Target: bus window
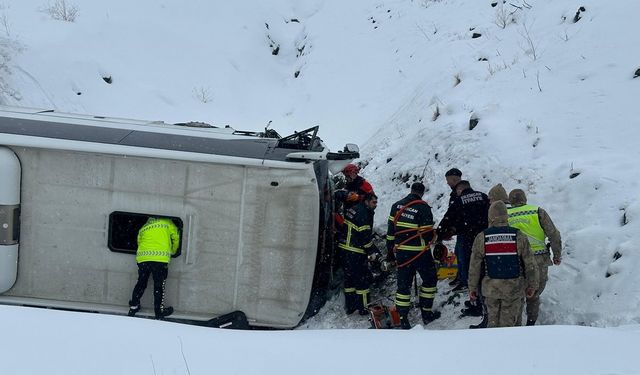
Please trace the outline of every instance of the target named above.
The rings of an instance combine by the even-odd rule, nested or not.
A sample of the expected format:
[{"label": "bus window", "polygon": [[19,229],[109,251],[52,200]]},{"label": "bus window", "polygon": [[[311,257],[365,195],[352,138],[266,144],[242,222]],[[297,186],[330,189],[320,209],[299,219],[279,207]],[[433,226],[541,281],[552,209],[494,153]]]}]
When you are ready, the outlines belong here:
[{"label": "bus window", "polygon": [[183,226],[183,222],[180,218],[168,216],[116,211],[109,214],[108,243],[108,247],[111,251],[116,252],[135,254],[137,249],[137,236],[140,229],[151,216],[160,217],[166,217],[172,220],[177,227],[180,234],[180,243],[177,251],[172,257],[174,258],[180,256],[181,252]]}]

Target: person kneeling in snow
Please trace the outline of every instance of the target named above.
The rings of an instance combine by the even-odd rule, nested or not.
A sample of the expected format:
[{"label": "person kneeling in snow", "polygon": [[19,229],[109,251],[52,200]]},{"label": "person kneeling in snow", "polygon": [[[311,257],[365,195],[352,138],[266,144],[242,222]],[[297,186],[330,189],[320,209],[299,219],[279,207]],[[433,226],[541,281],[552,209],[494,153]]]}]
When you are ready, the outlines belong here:
[{"label": "person kneeling in snow", "polygon": [[363,201],[345,211],[344,221],[345,229],[340,235],[338,246],[341,250],[344,270],[344,289],[346,309],[346,313],[350,314],[357,310],[362,315],[367,314],[369,287],[371,280],[368,264],[369,259],[378,255],[377,249],[373,243],[373,234],[372,229],[375,210],[377,206],[377,196],[373,194],[367,194]]},{"label": "person kneeling in snow", "polygon": [[[532,297],[538,284],[538,273],[537,266],[526,235],[518,229],[509,227],[507,208],[503,201],[499,201],[492,204],[489,209],[489,228],[478,234],[474,240],[471,257],[468,282],[470,293],[470,297],[473,301],[478,298],[478,289],[482,281],[482,289],[488,313],[488,327],[508,327],[515,326],[522,311],[523,296]],[[486,273],[481,281],[483,267]]]}]

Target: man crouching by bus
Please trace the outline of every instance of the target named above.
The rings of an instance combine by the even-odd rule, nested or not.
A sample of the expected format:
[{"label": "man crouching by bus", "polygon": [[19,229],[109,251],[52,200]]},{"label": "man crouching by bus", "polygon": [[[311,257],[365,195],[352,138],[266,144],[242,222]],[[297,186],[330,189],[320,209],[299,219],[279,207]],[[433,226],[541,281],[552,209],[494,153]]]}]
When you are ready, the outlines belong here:
[{"label": "man crouching by bus", "polygon": [[371,277],[368,266],[369,257],[376,256],[377,249],[373,244],[373,234],[372,229],[375,210],[377,206],[377,196],[371,193],[366,195],[363,201],[346,210],[344,216],[345,230],[341,232],[338,244],[342,254],[344,273],[344,288],[346,313],[350,314],[357,310],[362,315],[366,315]]},{"label": "man crouching by bus", "polygon": [[128,315],[133,317],[140,309],[140,301],[146,288],[149,276],[153,275],[154,287],[154,310],[156,319],[162,319],[173,313],[173,307],[164,307],[164,300],[166,279],[168,275],[168,265],[172,255],[176,253],[180,242],[180,237],[176,226],[169,218],[162,218],[150,217],[139,231],[137,239],[138,246],[136,256],[136,260],[138,267],[138,280],[133,290],[132,296],[129,302],[130,309]]},{"label": "man crouching by bus", "polygon": [[[485,299],[488,315],[488,327],[512,327],[516,325],[522,310],[523,296],[532,297],[538,282],[538,269],[526,235],[518,229],[509,226],[508,221],[507,207],[502,200],[491,204],[488,215],[489,223],[489,228],[478,234],[474,241],[472,249],[468,283],[471,300],[477,300],[480,288]],[[483,269],[487,274],[480,280]]]}]

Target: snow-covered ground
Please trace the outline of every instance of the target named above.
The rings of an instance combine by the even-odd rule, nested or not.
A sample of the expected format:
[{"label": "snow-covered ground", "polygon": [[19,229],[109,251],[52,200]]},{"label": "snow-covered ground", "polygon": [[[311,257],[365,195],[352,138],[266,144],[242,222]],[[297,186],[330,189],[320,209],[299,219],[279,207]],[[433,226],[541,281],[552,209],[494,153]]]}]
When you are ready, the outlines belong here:
[{"label": "snow-covered ground", "polygon": [[3,338],[0,353],[0,371],[4,374],[21,375],[46,374],[50,375],[93,374],[284,374],[348,374],[369,372],[392,373],[400,371],[409,373],[486,374],[551,374],[566,375],[638,374],[637,365],[633,360],[640,335],[638,326],[623,329],[562,326],[465,331],[397,330],[253,331],[234,331],[195,327],[143,319],[75,313],[16,307],[0,307],[0,329]]},{"label": "snow-covered ground", "polygon": [[[361,144],[363,171],[381,198],[375,223],[382,233],[389,206],[407,193],[407,184],[419,178],[426,183],[436,219],[444,214],[449,191],[443,176],[447,169],[458,166],[476,189],[486,191],[500,181],[508,190],[518,187],[526,190],[530,203],[545,207],[561,231],[565,246],[562,266],[552,267],[539,322],[553,326],[510,330],[433,332],[437,329],[464,328],[476,320],[457,318],[457,306],[443,305],[443,318],[422,330],[395,332],[341,330],[325,332],[223,332],[142,320],[1,307],[2,361],[12,373],[60,372],[71,373],[154,373],[186,373],[180,340],[192,372],[263,373],[265,368],[296,374],[300,366],[310,373],[336,371],[344,374],[361,366],[363,355],[376,349],[368,370],[396,371],[399,360],[415,369],[426,370],[416,358],[428,357],[435,370],[450,371],[450,358],[460,347],[471,348],[453,362],[462,370],[485,365],[482,373],[553,373],[634,374],[632,349],[640,321],[640,255],[639,157],[640,123],[640,79],[633,76],[640,67],[640,39],[635,20],[640,12],[640,1],[519,0],[503,2],[468,0],[304,0],[211,2],[201,1],[68,1],[79,8],[75,23],[51,19],[44,0],[0,0],[0,59],[11,58],[4,69],[0,63],[0,88],[4,104],[49,108],[64,111],[167,121],[201,121],[258,131],[269,123],[282,134],[320,124],[322,137],[334,150],[349,141]],[[340,295],[300,328],[367,328],[366,318],[343,315]],[[435,304],[449,300],[444,282]],[[37,352],[45,368],[31,360]],[[477,127],[470,131],[470,118],[478,119]],[[580,325],[611,328],[566,327],[560,325]],[[580,6],[579,21],[573,21]]]}]

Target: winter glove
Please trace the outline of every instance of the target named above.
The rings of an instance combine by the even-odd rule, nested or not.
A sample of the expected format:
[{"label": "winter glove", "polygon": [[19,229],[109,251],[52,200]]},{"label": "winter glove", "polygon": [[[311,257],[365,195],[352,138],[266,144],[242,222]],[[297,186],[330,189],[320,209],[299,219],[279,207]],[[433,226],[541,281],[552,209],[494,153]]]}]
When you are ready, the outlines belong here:
[{"label": "winter glove", "polygon": [[346,198],[346,201],[349,202],[356,202],[360,200],[360,196],[358,193],[354,192],[349,192]]},{"label": "winter glove", "polygon": [[527,298],[532,298],[534,295],[536,291],[535,290],[533,287],[527,287],[525,293]]},{"label": "winter glove", "polygon": [[478,295],[476,291],[472,291],[469,293],[469,297],[471,301],[476,301],[478,297]]}]

